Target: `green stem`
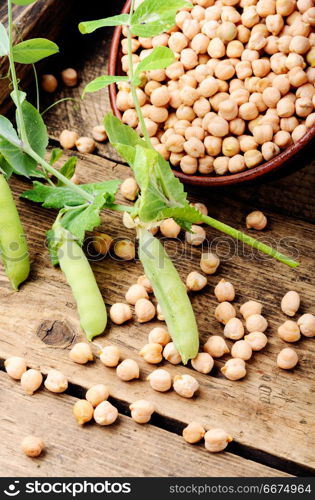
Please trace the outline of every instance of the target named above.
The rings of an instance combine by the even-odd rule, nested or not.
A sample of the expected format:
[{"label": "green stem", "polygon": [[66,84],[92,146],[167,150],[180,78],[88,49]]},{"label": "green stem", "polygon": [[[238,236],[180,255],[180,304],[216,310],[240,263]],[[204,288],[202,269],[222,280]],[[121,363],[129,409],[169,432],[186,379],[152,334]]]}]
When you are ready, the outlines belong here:
[{"label": "green stem", "polygon": [[237,239],[258,250],[264,253],[293,268],[297,267],[299,263],[279,252],[269,246],[234,228],[208,216],[201,215],[201,220],[205,223],[214,228]]},{"label": "green stem", "polygon": [[40,110],[40,104],[39,91],[39,87],[37,71],[35,65],[36,64],[32,64],[32,68],[33,68],[35,82],[36,94],[36,106],[38,113]]},{"label": "green stem", "polygon": [[[136,91],[136,87],[133,83],[134,76],[132,54],[132,41],[131,32],[129,27],[127,27],[128,49],[128,63],[129,69],[128,73],[130,81],[131,91],[133,100],[138,117],[143,136],[149,147],[152,147],[150,137],[145,123],[140,104]],[[131,21],[134,10],[135,0],[132,0],[131,5],[129,17],[129,26],[131,25]]]},{"label": "green stem", "polygon": [[114,211],[125,212],[131,213],[134,211],[134,207],[133,206],[129,206],[120,204],[110,204],[112,205],[108,205],[104,208],[107,208]]}]

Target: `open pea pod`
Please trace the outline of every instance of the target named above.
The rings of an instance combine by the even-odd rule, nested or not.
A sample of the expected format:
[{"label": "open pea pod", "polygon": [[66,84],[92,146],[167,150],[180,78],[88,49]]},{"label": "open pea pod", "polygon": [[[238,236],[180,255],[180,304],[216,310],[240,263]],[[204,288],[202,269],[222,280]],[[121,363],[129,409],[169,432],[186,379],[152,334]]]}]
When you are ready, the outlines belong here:
[{"label": "open pea pod", "polygon": [[192,306],[187,293],[186,288],[179,276],[177,271],[159,240],[152,235],[152,233],[144,229],[139,229],[139,257],[144,268],[145,273],[151,283],[155,295],[159,303],[169,331],[176,348],[180,354],[184,364],[197,355],[199,346],[199,337],[198,328]]}]

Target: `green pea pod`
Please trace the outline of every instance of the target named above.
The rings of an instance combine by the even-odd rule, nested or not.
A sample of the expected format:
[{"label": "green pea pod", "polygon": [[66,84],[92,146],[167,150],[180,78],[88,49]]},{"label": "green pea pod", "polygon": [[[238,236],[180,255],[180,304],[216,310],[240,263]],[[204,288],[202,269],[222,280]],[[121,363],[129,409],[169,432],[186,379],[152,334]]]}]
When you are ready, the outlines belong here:
[{"label": "green pea pod", "polygon": [[8,184],[4,176],[0,173],[0,257],[4,265],[6,274],[11,282],[13,288],[17,290],[20,284],[28,277],[30,270],[30,264],[27,243],[25,235],[13,197]]},{"label": "green pea pod", "polygon": [[156,297],[158,301],[165,319],[169,332],[176,347],[182,358],[184,364],[197,355],[199,346],[199,336],[198,329],[194,313],[186,289],[173,264],[159,240],[153,236],[151,232],[140,228],[139,233],[139,257],[144,268],[145,273],[150,281]]},{"label": "green pea pod", "polygon": [[90,341],[96,336],[100,335],[105,329],[107,322],[107,314],[105,304],[95,279],[93,272],[87,259],[83,251],[74,239],[70,236],[65,238],[58,249],[58,256],[60,267],[64,273],[69,284],[76,302],[82,328],[86,334],[88,340]]}]

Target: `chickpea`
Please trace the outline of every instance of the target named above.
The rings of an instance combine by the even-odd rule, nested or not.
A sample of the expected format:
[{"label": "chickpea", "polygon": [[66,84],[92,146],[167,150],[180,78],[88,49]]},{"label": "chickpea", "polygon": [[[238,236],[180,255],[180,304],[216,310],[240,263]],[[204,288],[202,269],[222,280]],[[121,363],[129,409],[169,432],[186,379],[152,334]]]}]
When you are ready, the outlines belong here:
[{"label": "chickpea", "polygon": [[211,58],[219,58],[217,59],[224,57],[226,50],[225,46],[223,42],[220,38],[216,37],[211,40],[210,41],[207,52]]},{"label": "chickpea", "polygon": [[233,340],[237,340],[241,339],[244,335],[244,327],[242,323],[238,318],[234,317],[233,317],[227,321],[225,325],[224,332],[225,337],[226,337]]},{"label": "chickpea", "polygon": [[250,334],[246,335],[245,335],[244,339],[251,347],[253,351],[258,351],[264,348],[266,345],[268,341],[267,337],[264,333],[260,332],[251,332]]},{"label": "chickpea", "polygon": [[174,387],[175,392],[181,396],[186,398],[190,398],[194,396],[195,392],[199,389],[199,384],[197,380],[193,377],[192,376],[187,374],[182,374],[184,375],[176,375],[174,378],[173,389]]},{"label": "chickpea", "polygon": [[85,364],[89,361],[93,361],[93,355],[92,350],[89,344],[85,342],[81,342],[74,345],[69,354],[70,359],[76,363],[81,364]]},{"label": "chickpea", "polygon": [[249,360],[251,358],[252,354],[252,350],[253,350],[250,343],[245,340],[239,340],[232,345],[231,354],[234,359],[235,358],[243,359],[245,361]]},{"label": "chickpea", "polygon": [[61,371],[53,369],[52,369],[48,371],[46,379],[44,383],[45,386],[48,391],[55,393],[61,393],[67,390],[68,386],[68,382],[67,378]]},{"label": "chickpea", "polygon": [[272,83],[272,86],[276,88],[280,91],[281,95],[282,96],[283,96],[289,92],[290,87],[290,83],[289,79],[287,75],[281,74],[283,75],[277,75],[274,79]]},{"label": "chickpea", "polygon": [[262,304],[252,300],[246,302],[240,307],[240,311],[244,319],[246,320],[251,316],[257,314],[261,315],[262,309]]},{"label": "chickpea", "polygon": [[275,14],[273,15],[268,15],[265,20],[267,29],[274,36],[279,34],[283,28],[284,26],[284,21],[281,15],[279,14]]},{"label": "chickpea", "polygon": [[33,395],[36,390],[39,389],[42,383],[43,379],[41,372],[37,370],[33,369],[29,369],[22,373],[20,380],[21,380],[21,386],[25,393],[29,395]]},{"label": "chickpea", "polygon": [[4,366],[6,371],[10,377],[16,380],[20,380],[23,374],[26,372],[27,368],[26,360],[24,358],[16,356],[12,356],[12,357],[7,358],[4,363]]},{"label": "chickpea", "polygon": [[28,435],[22,440],[21,447],[24,454],[29,457],[34,458],[39,457],[45,448],[45,444],[44,441],[40,438],[33,435]]},{"label": "chickpea", "polygon": [[158,343],[150,343],[148,344],[147,344],[141,349],[139,354],[143,357],[146,362],[153,364],[157,364],[161,362],[163,358],[162,353],[162,345]]},{"label": "chickpea", "polygon": [[194,88],[190,86],[185,86],[180,90],[179,95],[180,98],[182,103],[187,106],[192,106],[197,99],[198,99],[199,95],[198,91]]},{"label": "chickpea", "polygon": [[274,0],[259,0],[257,3],[256,8],[257,12],[261,17],[265,18],[269,15],[272,15],[276,13],[276,1]]},{"label": "chickpea", "polygon": [[152,302],[149,300],[145,298],[141,298],[136,301],[135,306],[135,311],[138,323],[142,323],[147,322],[154,318],[155,314],[156,316],[156,311],[154,306]]},{"label": "chickpea", "polygon": [[162,369],[157,369],[150,373],[150,374],[147,379],[153,389],[159,392],[166,392],[171,388],[172,384],[172,378],[170,374],[166,370]]},{"label": "chickpea", "polygon": [[248,228],[252,228],[258,230],[262,230],[266,227],[267,223],[267,219],[263,212],[259,211],[254,211],[247,215],[246,220],[246,227]]},{"label": "chickpea", "polygon": [[206,147],[206,152],[211,156],[216,156],[221,153],[222,144],[222,140],[220,137],[208,136],[207,136],[204,141],[205,149]]},{"label": "chickpea", "polygon": [[280,151],[280,149],[275,143],[271,142],[265,142],[267,143],[263,144],[261,149],[264,160],[268,161],[277,155]]},{"label": "chickpea", "polygon": [[255,32],[257,33],[252,34],[248,42],[248,48],[251,50],[259,50],[263,49],[267,42],[267,40],[265,36],[261,33],[259,32]]},{"label": "chickpea", "polygon": [[155,410],[155,406],[150,402],[146,400],[138,400],[131,404],[129,407],[131,411],[131,415],[132,419],[136,422],[140,424],[144,424],[150,421],[151,417]]},{"label": "chickpea", "polygon": [[294,291],[288,291],[284,296],[281,301],[281,309],[286,315],[290,316],[294,316],[298,310],[300,306],[300,297],[298,293]]},{"label": "chickpea", "polygon": [[200,266],[202,270],[205,274],[214,274],[216,271],[220,263],[220,259],[214,254],[210,252],[206,253],[203,253],[201,257],[200,264]]},{"label": "chickpea", "polygon": [[295,105],[295,110],[296,114],[300,117],[305,118],[313,111],[313,105],[311,99],[306,97],[301,97],[296,100]]},{"label": "chickpea", "polygon": [[219,283],[216,286],[214,290],[215,295],[218,301],[221,302],[229,301],[233,301],[235,297],[235,290],[233,285],[229,282],[224,279],[221,279]]},{"label": "chickpea", "polygon": [[293,131],[299,124],[299,123],[298,119],[294,116],[287,118],[282,118],[280,122],[281,131],[282,130],[289,132],[293,132]]},{"label": "chickpea", "polygon": [[74,148],[79,137],[77,133],[74,131],[67,130],[63,130],[60,135],[59,137],[59,141],[62,148],[68,150]]},{"label": "chickpea", "polygon": [[312,113],[308,115],[306,119],[305,124],[307,128],[312,128],[315,124],[315,113]]},{"label": "chickpea", "polygon": [[242,42],[238,40],[234,40],[230,42],[229,42],[226,48],[226,55],[230,58],[240,58],[244,50],[244,46]]},{"label": "chickpea", "polygon": [[98,125],[92,128],[92,135],[94,140],[100,142],[104,142],[108,139],[107,134],[104,125]]},{"label": "chickpea", "polygon": [[81,399],[76,402],[73,407],[73,415],[76,420],[78,424],[83,425],[88,422],[92,420],[94,412],[94,408],[90,402],[84,399]]},{"label": "chickpea", "polygon": [[168,78],[172,80],[177,80],[183,75],[185,71],[182,62],[178,61],[170,65],[165,71],[165,73]]},{"label": "chickpea", "polygon": [[295,52],[298,54],[304,54],[310,50],[311,46],[309,39],[305,36],[297,35],[298,36],[293,36],[292,40],[291,40],[289,48],[290,52]]},{"label": "chickpea", "polygon": [[110,317],[113,322],[114,323],[120,325],[128,321],[132,318],[132,312],[129,306],[129,305],[122,303],[116,303],[111,306],[110,311]]},{"label": "chickpea", "polygon": [[299,340],[301,336],[299,327],[297,323],[291,320],[286,320],[283,324],[279,326],[278,330],[278,334],[281,339],[287,342],[295,342]]},{"label": "chickpea", "polygon": [[176,365],[177,364],[181,363],[181,357],[175,346],[174,342],[169,342],[164,348],[163,353],[163,357],[172,364]]},{"label": "chickpea", "polygon": [[203,348],[204,351],[214,358],[218,358],[223,356],[224,354],[229,353],[229,349],[225,341],[222,337],[215,335],[210,337],[204,345]]},{"label": "chickpea", "polygon": [[222,148],[222,153],[227,157],[232,157],[239,153],[240,149],[239,142],[237,138],[233,137],[227,137],[223,139]]},{"label": "chickpea", "polygon": [[94,421],[100,425],[105,426],[113,424],[117,419],[118,417],[118,412],[117,408],[107,401],[102,401],[94,410]]},{"label": "chickpea", "polygon": [[239,108],[239,114],[240,118],[241,118],[248,121],[257,118],[258,114],[258,110],[255,104],[251,102],[250,102],[242,104]]},{"label": "chickpea", "polygon": [[248,90],[243,88],[238,88],[231,93],[231,99],[239,106],[249,101],[250,94]]},{"label": "chickpea", "polygon": [[278,37],[273,36],[269,36],[268,38],[267,36],[267,42],[264,48],[265,53],[266,53],[269,55],[273,55],[277,53],[278,51]]},{"label": "chickpea", "polygon": [[205,374],[209,374],[212,369],[214,365],[214,361],[210,354],[206,352],[202,352],[204,353],[198,353],[198,354],[195,358],[191,360],[191,364],[194,369],[199,372]]},{"label": "chickpea", "polygon": [[247,43],[250,37],[251,31],[246,27],[241,24],[237,26],[238,36],[237,35],[238,40],[242,42],[243,43]]},{"label": "chickpea", "polygon": [[234,75],[236,70],[234,66],[231,64],[229,60],[222,60],[216,65],[215,70],[214,72],[216,77],[220,80],[227,80],[231,79]]},{"label": "chickpea", "polygon": [[44,91],[48,93],[53,93],[57,90],[58,86],[58,82],[54,75],[48,74],[44,74],[41,78],[41,86]]},{"label": "chickpea", "polygon": [[117,346],[108,345],[103,348],[100,354],[100,360],[105,366],[110,367],[115,367],[118,365],[120,358],[120,352]]},{"label": "chickpea", "polygon": [[232,120],[237,117],[238,113],[238,106],[236,102],[231,99],[226,99],[228,100],[222,101],[219,105],[219,116],[226,120]]},{"label": "chickpea", "polygon": [[162,346],[164,346],[170,342],[171,342],[171,338],[169,334],[167,329],[162,327],[156,327],[150,331],[148,339],[149,343],[158,344]]},{"label": "chickpea", "polygon": [[256,331],[263,332],[267,329],[268,325],[268,323],[266,319],[260,314],[253,314],[246,318],[246,326],[247,330],[251,333]]},{"label": "chickpea", "polygon": [[207,284],[207,278],[199,273],[195,271],[193,271],[187,276],[186,283],[187,289],[191,291],[199,291],[203,289]]},{"label": "chickpea", "polygon": [[72,68],[67,68],[61,72],[61,77],[64,84],[68,87],[73,87],[77,85],[78,81],[78,76],[76,70]]},{"label": "chickpea", "polygon": [[134,305],[136,304],[137,300],[142,299],[148,299],[149,297],[147,292],[144,286],[137,284],[133,284],[128,290],[125,295],[126,300],[129,304]]},{"label": "chickpea", "polygon": [[120,186],[120,191],[123,197],[128,200],[133,201],[136,199],[139,192],[139,188],[134,178],[130,177],[124,180]]},{"label": "chickpea", "polygon": [[233,359],[229,359],[221,369],[221,371],[224,375],[224,376],[230,380],[235,381],[245,377],[246,375],[246,365],[244,360],[239,358],[231,358]]},{"label": "chickpea", "polygon": [[240,154],[238,154],[228,159],[230,160],[229,161],[228,164],[228,169],[230,173],[235,173],[240,172],[246,169],[245,161],[243,156]]},{"label": "chickpea", "polygon": [[296,88],[307,83],[308,79],[307,78],[307,74],[299,67],[293,67],[289,72],[289,80],[291,85]]},{"label": "chickpea", "polygon": [[[246,126],[245,121],[240,118],[236,118],[236,119],[230,121],[229,125],[230,131],[232,134],[239,136],[243,135]],[[238,149],[240,149],[240,145],[238,140]]]},{"label": "chickpea", "polygon": [[225,92],[220,92],[210,98],[210,103],[212,107],[215,112],[218,112],[218,108],[221,101],[222,102],[224,100],[229,98],[231,96]]},{"label": "chickpea", "polygon": [[199,442],[204,436],[206,431],[205,430],[202,426],[202,425],[197,422],[194,421],[190,423],[183,430],[183,437],[185,441],[191,444],[193,444]]},{"label": "chickpea", "polygon": [[133,260],[135,257],[135,246],[133,242],[129,240],[125,239],[124,239],[115,243],[114,248],[114,252],[116,256],[123,260],[128,261]]},{"label": "chickpea", "polygon": [[160,224],[160,228],[162,235],[168,238],[177,238],[181,230],[181,227],[171,218],[167,219],[166,219]]},{"label": "chickpea", "polygon": [[223,42],[229,42],[233,40],[237,37],[237,29],[236,25],[232,22],[228,21],[223,21],[219,26],[217,29],[216,34]]},{"label": "chickpea", "polygon": [[185,36],[190,40],[192,40],[200,31],[200,25],[198,20],[196,19],[188,19],[184,21],[184,22],[181,29]]},{"label": "chickpea", "polygon": [[277,357],[277,366],[280,368],[287,370],[293,369],[297,364],[299,360],[297,354],[295,350],[291,348],[283,348],[279,353]]},{"label": "chickpea", "polygon": [[217,428],[212,428],[204,434],[205,444],[205,448],[210,452],[220,452],[224,450],[227,446],[233,439],[227,432],[221,429]]},{"label": "chickpea", "polygon": [[229,126],[227,121],[223,118],[219,116],[218,116],[214,118],[213,118],[209,124],[208,129],[211,135],[215,137],[223,137],[227,135],[229,130]]},{"label": "chickpea", "polygon": [[175,19],[176,25],[182,29],[183,25],[183,23],[186,21],[184,20],[190,19],[191,21],[192,17],[191,14],[189,12],[182,10],[180,10],[177,14]]},{"label": "chickpea", "polygon": [[215,317],[219,322],[224,324],[225,326],[232,318],[233,320],[236,316],[236,311],[232,304],[226,301],[222,302],[216,307],[215,312]]},{"label": "chickpea", "polygon": [[84,153],[93,153],[96,147],[96,143],[95,143],[94,139],[93,139],[89,137],[79,137],[75,143],[76,146],[79,152]]},{"label": "chickpea", "polygon": [[203,54],[207,53],[207,51],[210,40],[204,33],[198,33],[192,40],[190,44],[191,47],[197,55],[199,54]]},{"label": "chickpea", "polygon": [[139,366],[138,366],[137,362],[132,359],[125,359],[118,365],[116,369],[116,373],[119,378],[124,381],[128,381],[139,378],[140,374]]},{"label": "chickpea", "polygon": [[191,227],[191,232],[186,232],[185,234],[185,238],[187,243],[193,246],[198,246],[202,245],[202,244],[206,238],[206,234],[205,230],[201,227],[193,224]]},{"label": "chickpea", "polygon": [[254,6],[249,6],[244,9],[241,18],[242,25],[248,28],[252,28],[253,26],[259,22],[259,16],[257,13],[256,7]]},{"label": "chickpea", "polygon": [[301,333],[305,336],[308,337],[314,337],[315,335],[315,317],[313,314],[307,313],[302,315],[299,319],[297,323],[300,328]]},{"label": "chickpea", "polygon": [[258,147],[258,145],[253,137],[248,135],[243,135],[239,137],[239,139],[240,147],[241,151],[245,153],[245,152],[250,151]]},{"label": "chickpea", "polygon": [[98,254],[106,255],[109,251],[113,241],[112,237],[107,234],[97,232],[94,237],[93,240],[93,245],[95,249]]},{"label": "chickpea", "polygon": [[170,38],[168,40],[168,45],[171,50],[176,53],[179,53],[188,46],[188,39],[183,33],[177,32],[171,34]]}]

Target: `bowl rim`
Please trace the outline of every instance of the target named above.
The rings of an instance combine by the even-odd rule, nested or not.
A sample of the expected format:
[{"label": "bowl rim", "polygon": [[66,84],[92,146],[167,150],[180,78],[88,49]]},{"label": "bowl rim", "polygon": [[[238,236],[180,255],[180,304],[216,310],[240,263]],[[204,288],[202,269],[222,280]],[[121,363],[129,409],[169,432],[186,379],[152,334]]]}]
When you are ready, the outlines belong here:
[{"label": "bowl rim", "polygon": [[[253,180],[270,173],[281,169],[287,166],[287,162],[292,162],[305,146],[309,146],[315,138],[315,125],[313,125],[302,138],[295,143],[291,145],[279,154],[270,160],[262,164],[239,173],[220,176],[213,176],[189,175],[173,168],[173,173],[185,183],[193,185],[214,186],[221,186],[234,184]],[[120,44],[122,33],[122,26],[117,26],[114,31],[110,48],[108,68],[108,74],[112,76],[117,75],[119,53],[120,51]],[[116,102],[117,92],[116,83],[109,85],[109,97],[112,110],[115,116],[122,120],[122,113],[118,110]],[[127,0],[123,8],[121,13],[128,13],[130,9],[131,0]]]}]

